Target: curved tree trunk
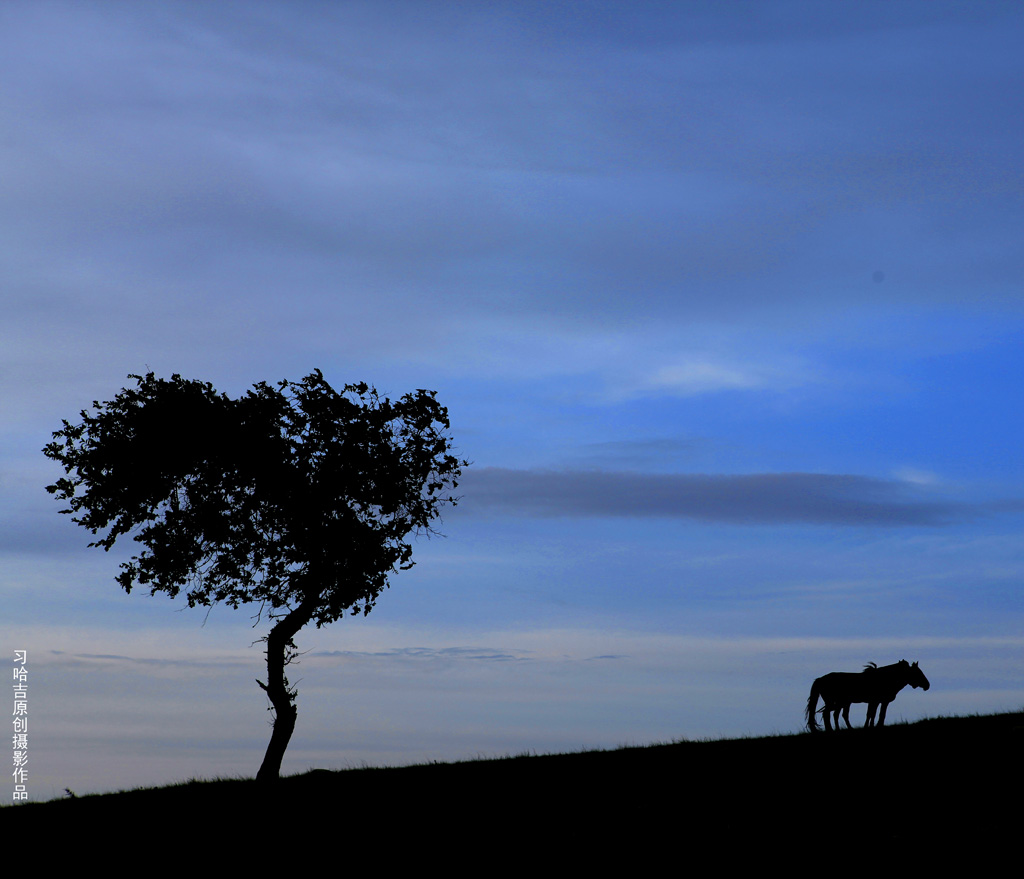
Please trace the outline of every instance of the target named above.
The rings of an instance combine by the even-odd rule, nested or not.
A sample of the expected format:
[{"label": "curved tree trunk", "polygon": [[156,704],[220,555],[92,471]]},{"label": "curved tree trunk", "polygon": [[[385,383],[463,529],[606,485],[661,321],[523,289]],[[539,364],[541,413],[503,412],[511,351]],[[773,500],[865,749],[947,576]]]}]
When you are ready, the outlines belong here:
[{"label": "curved tree trunk", "polygon": [[285,673],[285,668],[289,661],[288,650],[294,648],[293,637],[312,617],[313,603],[304,601],[297,608],[278,621],[268,634],[266,651],[268,674],[267,683],[256,681],[263,688],[272,704],[275,714],[271,739],[256,778],[260,782],[270,782],[278,779],[284,754],[294,730],[297,714],[295,703],[296,691],[290,688]]}]

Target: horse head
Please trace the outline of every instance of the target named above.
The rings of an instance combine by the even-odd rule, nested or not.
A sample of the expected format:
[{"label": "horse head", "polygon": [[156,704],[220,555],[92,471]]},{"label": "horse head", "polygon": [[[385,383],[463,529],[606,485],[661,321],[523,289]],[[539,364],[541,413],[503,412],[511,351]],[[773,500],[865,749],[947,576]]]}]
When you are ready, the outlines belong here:
[{"label": "horse head", "polygon": [[909,668],[909,682],[912,687],[927,690],[930,688],[930,683],[925,675],[920,669],[916,661]]}]

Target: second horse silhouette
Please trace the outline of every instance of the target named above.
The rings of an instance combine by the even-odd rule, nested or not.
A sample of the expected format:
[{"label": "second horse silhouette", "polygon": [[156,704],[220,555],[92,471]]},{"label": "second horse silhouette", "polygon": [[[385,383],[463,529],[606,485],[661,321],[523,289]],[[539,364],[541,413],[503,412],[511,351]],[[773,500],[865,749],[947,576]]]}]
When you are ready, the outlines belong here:
[{"label": "second horse silhouette", "polygon": [[868,703],[865,726],[873,726],[876,708],[881,704],[881,712],[878,721],[879,726],[883,726],[888,705],[907,684],[915,688],[929,689],[930,683],[916,662],[910,664],[905,659],[893,665],[878,667],[872,662],[860,673],[834,672],[820,677],[813,682],[805,714],[809,731],[818,731],[815,714],[819,713],[817,706],[819,696],[825,704],[821,710],[826,730],[831,731],[830,713],[834,716],[835,726],[839,729],[839,716],[841,711],[847,728],[852,728],[849,719],[849,708],[852,703]]}]

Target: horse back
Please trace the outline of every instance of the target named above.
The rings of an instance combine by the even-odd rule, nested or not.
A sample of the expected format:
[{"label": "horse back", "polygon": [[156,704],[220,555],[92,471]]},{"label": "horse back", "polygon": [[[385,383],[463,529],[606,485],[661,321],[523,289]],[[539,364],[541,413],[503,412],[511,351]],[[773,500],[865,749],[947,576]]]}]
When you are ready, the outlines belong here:
[{"label": "horse back", "polygon": [[879,688],[876,681],[870,680],[870,676],[863,673],[833,672],[823,676],[816,681],[818,691],[826,703],[852,703],[876,701]]}]

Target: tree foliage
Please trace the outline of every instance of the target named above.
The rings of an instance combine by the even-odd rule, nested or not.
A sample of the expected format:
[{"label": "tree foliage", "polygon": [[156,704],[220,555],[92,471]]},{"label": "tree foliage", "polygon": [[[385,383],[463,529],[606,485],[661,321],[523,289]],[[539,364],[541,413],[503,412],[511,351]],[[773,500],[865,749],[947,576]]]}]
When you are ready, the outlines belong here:
[{"label": "tree foliage", "polygon": [[63,466],[68,475],[46,488],[69,505],[63,511],[98,537],[90,545],[109,549],[126,534],[143,548],[122,566],[116,581],[128,592],[137,585],[174,596],[183,590],[190,606],[223,602],[234,608],[254,603],[275,623],[267,637],[268,683],[262,684],[277,711],[275,737],[287,709],[294,725],[294,695],[282,673],[294,649],[292,637],[304,624],[326,625],[347,613],[369,613],[393,571],[413,566],[410,535],[428,531],[444,505],[458,500],[451,494],[466,463],[452,456],[448,416],[432,391],[420,390],[392,402],[362,382],[336,392],[318,370],[298,382],[258,383],[242,397],[233,400],[204,382],[133,375],[137,386],[123,389],[114,399],[82,411],[80,424],[65,422],[43,453]]}]

